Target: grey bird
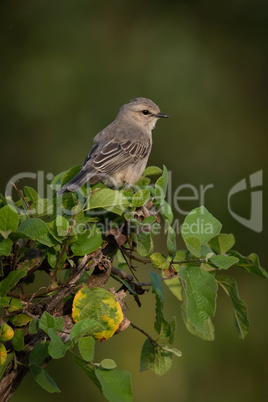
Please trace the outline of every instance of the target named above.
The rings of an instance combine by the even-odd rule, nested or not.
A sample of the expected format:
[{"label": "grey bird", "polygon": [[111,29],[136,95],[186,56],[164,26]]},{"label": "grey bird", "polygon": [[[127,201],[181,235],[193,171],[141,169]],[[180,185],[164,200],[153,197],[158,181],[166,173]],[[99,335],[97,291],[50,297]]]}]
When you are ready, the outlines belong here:
[{"label": "grey bird", "polygon": [[95,136],[94,143],[83,164],[79,173],[70,181],[62,186],[58,191],[58,196],[68,191],[73,192],[78,191],[81,186],[88,181],[91,185],[101,181],[107,186],[117,188],[133,184],[139,180],[146,166],[152,147],[152,130],[159,118],[166,118],[170,116],[161,113],[159,107],[152,101],[146,98],[139,97],[132,100],[128,103],[122,106],[115,120]]}]

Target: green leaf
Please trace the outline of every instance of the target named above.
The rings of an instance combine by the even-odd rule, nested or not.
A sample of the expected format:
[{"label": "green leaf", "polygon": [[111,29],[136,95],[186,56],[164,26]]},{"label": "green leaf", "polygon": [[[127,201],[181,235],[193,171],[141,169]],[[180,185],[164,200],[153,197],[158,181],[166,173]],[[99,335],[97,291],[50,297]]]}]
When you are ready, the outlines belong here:
[{"label": "green leaf", "polygon": [[94,359],[94,355],[95,341],[93,337],[89,336],[85,337],[83,337],[78,339],[78,345],[79,351],[82,357],[85,361],[90,362]]},{"label": "green leaf", "polygon": [[52,183],[53,183],[57,182],[55,180],[61,175],[61,185],[63,185],[70,181],[73,178],[79,173],[81,169],[81,165],[77,165],[64,172],[62,172],[62,174],[58,175],[53,179]]},{"label": "green leaf", "polygon": [[262,277],[268,278],[268,274],[266,270],[260,266],[260,264],[258,256],[254,253],[252,253],[248,256],[247,257],[243,256],[239,253],[233,250],[230,250],[228,254],[238,258],[239,260],[236,264],[238,267],[248,272],[258,275]]},{"label": "green leaf", "polygon": [[30,370],[36,382],[44,389],[48,392],[50,393],[61,392],[59,388],[57,386],[55,382],[49,375],[45,370],[40,367],[34,365],[30,365]]},{"label": "green leaf", "polygon": [[215,254],[210,247],[205,244],[204,244],[202,245],[201,246],[201,257],[211,258],[211,256],[213,256]]},{"label": "green leaf", "polygon": [[4,364],[0,365],[0,380],[1,380],[4,374],[6,369],[13,358],[14,356],[14,352],[10,353],[8,353],[5,361]]},{"label": "green leaf", "polygon": [[198,238],[201,244],[208,242],[212,238],[219,234],[222,226],[220,222],[209,213],[205,207],[201,206],[201,207],[195,209],[190,212],[185,219],[181,230],[181,234],[185,242],[188,238],[193,237]]},{"label": "green leaf", "polygon": [[62,196],[57,197],[57,205],[56,203],[57,209],[57,215],[62,215],[66,214],[70,216],[73,215],[74,211],[76,212],[80,212],[80,208],[77,204],[77,194],[73,192],[67,192],[60,195]]},{"label": "green leaf", "polygon": [[79,211],[75,216],[75,220],[73,228],[70,234],[71,236],[81,232],[81,227],[84,228],[84,226],[88,223],[92,223],[100,221],[98,220],[100,219],[96,216],[92,215],[86,215],[88,214],[83,212],[85,211]]},{"label": "green leaf", "polygon": [[168,172],[166,167],[164,165],[163,168],[163,173],[161,177],[156,181],[155,188],[155,204],[157,208],[159,208],[163,206],[168,184]]},{"label": "green leaf", "polygon": [[140,255],[143,256],[147,257],[148,256],[152,253],[153,249],[153,241],[151,237],[151,233],[141,232],[140,232],[137,237],[137,250]]},{"label": "green leaf", "polygon": [[204,327],[204,322],[215,314],[217,290],[217,283],[214,276],[199,267],[191,266],[187,267],[181,266],[179,273],[181,278],[186,298],[186,313],[190,322],[198,331],[206,333],[206,329]]},{"label": "green leaf", "polygon": [[21,304],[20,300],[12,297],[11,299],[10,297],[10,302],[8,303],[9,307],[8,311],[11,312],[12,312],[22,309],[24,307],[22,303]]},{"label": "green leaf", "polygon": [[190,253],[186,250],[178,250],[176,253],[174,259],[173,257],[173,261],[179,262],[184,261],[188,259],[188,254]]},{"label": "green leaf", "polygon": [[102,386],[102,390],[106,398],[111,402],[133,402],[133,397],[131,381],[130,372],[123,370],[104,370],[100,368],[96,368],[95,371],[96,376]]},{"label": "green leaf", "polygon": [[22,222],[18,228],[17,232],[26,236],[31,239],[36,241],[42,244],[46,245],[50,247],[56,245],[57,243],[50,234],[47,226],[45,222],[38,218],[29,218]]},{"label": "green leaf", "polygon": [[165,348],[161,348],[166,351],[174,354],[178,357],[181,357],[182,356],[182,352],[179,350],[175,348],[171,348],[163,347]]},{"label": "green leaf", "polygon": [[144,205],[149,201],[150,197],[150,191],[147,189],[142,189],[144,190],[140,190],[135,193],[132,199],[132,203],[135,208],[140,207]]},{"label": "green leaf", "polygon": [[49,356],[48,349],[48,342],[42,341],[40,341],[40,342],[36,344],[30,354],[29,359],[29,365],[34,365],[38,366],[42,364],[45,359]]},{"label": "green leaf", "polygon": [[10,322],[11,322],[13,326],[15,326],[19,327],[27,325],[32,319],[31,317],[30,317],[26,314],[22,313],[22,314],[15,315],[10,318]]},{"label": "green leaf", "polygon": [[146,339],[144,343],[141,351],[140,364],[140,372],[150,369],[154,362],[155,358],[155,348],[153,344],[151,343],[149,339]]},{"label": "green leaf", "polygon": [[116,363],[111,359],[103,359],[100,364],[100,366],[102,369],[111,370],[117,367]]},{"label": "green leaf", "polygon": [[92,335],[95,333],[101,332],[101,331],[105,330],[105,327],[99,322],[93,319],[89,318],[85,318],[77,322],[72,328],[70,333],[70,337],[72,341],[76,342],[81,338],[87,335]]},{"label": "green leaf", "polygon": [[235,239],[233,234],[219,234],[210,240],[209,244],[211,248],[220,254],[224,254],[229,250],[232,248],[235,243]]},{"label": "green leaf", "polygon": [[[47,251],[47,257],[49,265],[50,265],[54,270],[56,266],[59,258],[59,254],[61,254],[54,249],[56,248],[48,248]],[[64,256],[63,256],[61,265],[65,263],[65,259]]]},{"label": "green leaf", "polygon": [[35,319],[32,319],[32,320],[29,325],[29,333],[32,334],[32,335],[37,333],[39,328],[39,320]]},{"label": "green leaf", "polygon": [[165,284],[173,294],[179,301],[181,301],[183,300],[182,295],[182,286],[178,278],[177,277],[173,277],[175,278],[169,279],[164,281]]},{"label": "green leaf", "polygon": [[158,168],[160,167],[152,166],[148,166],[143,173],[143,176],[147,176],[158,175],[162,174],[162,169]]},{"label": "green leaf", "polygon": [[12,342],[12,345],[15,351],[21,351],[25,348],[24,341],[24,331],[21,329],[17,329],[15,332],[11,342]]},{"label": "green leaf", "polygon": [[167,229],[167,246],[168,252],[171,257],[175,256],[177,248],[176,243],[176,234],[174,230],[170,225]]},{"label": "green leaf", "polygon": [[208,260],[211,262],[219,268],[222,269],[227,269],[236,264],[239,260],[238,258],[230,256],[220,255],[214,255]]},{"label": "green leaf", "polygon": [[221,275],[223,276],[217,275],[216,278],[219,283],[231,299],[233,304],[234,310],[235,324],[240,338],[244,339],[248,331],[249,327],[249,323],[246,303],[240,299],[237,287],[237,284],[234,278],[227,276]]},{"label": "green leaf", "polygon": [[160,211],[161,215],[168,221],[170,225],[172,224],[174,216],[171,208],[169,204],[164,200]]},{"label": "green leaf", "polygon": [[91,209],[101,208],[112,212],[121,216],[125,210],[130,204],[129,202],[122,192],[105,188],[100,190],[93,193],[90,198],[87,205],[87,209],[93,210]]},{"label": "green leaf", "polygon": [[161,348],[155,348],[155,359],[153,364],[151,368],[156,374],[160,376],[165,374],[170,368],[172,364],[172,353]]},{"label": "green leaf", "polygon": [[152,286],[152,292],[155,293],[156,299],[156,314],[155,321],[154,325],[156,330],[160,335],[162,327],[163,320],[164,322],[163,314],[163,310],[164,298],[162,282],[160,276],[155,273],[156,272],[150,271],[150,274]]},{"label": "green leaf", "polygon": [[27,271],[21,270],[17,270],[9,272],[8,276],[0,282],[0,296],[5,296],[7,292],[11,290],[21,279],[27,275]]},{"label": "green leaf", "polygon": [[209,318],[204,321],[202,326],[202,330],[197,329],[196,327],[191,321],[188,316],[187,311],[187,304],[182,302],[181,306],[181,310],[184,323],[187,329],[191,334],[195,335],[204,340],[211,341],[215,340],[215,329],[211,319]]},{"label": "green leaf", "polygon": [[66,169],[65,171],[63,171],[54,176],[53,180],[51,181],[50,186],[53,190],[57,190],[58,186],[55,186],[55,184],[61,184],[61,180],[64,175],[67,171]]},{"label": "green leaf", "polygon": [[176,327],[174,327],[163,318],[162,317],[161,325],[161,329],[157,343],[162,347],[168,345],[168,344],[173,342],[174,338],[174,332],[176,329]]},{"label": "green leaf", "polygon": [[5,296],[4,297],[0,297],[0,308],[3,307],[5,307],[9,305],[11,298],[12,297]]},{"label": "green leaf", "polygon": [[162,269],[164,270],[169,268],[169,262],[168,262],[166,257],[162,254],[158,252],[159,253],[155,253],[151,255],[150,256],[151,262],[153,267],[155,268]]},{"label": "green leaf", "polygon": [[201,244],[200,239],[194,236],[190,236],[184,240],[187,248],[193,256],[200,257],[201,255]]},{"label": "green leaf", "polygon": [[55,221],[55,223],[57,230],[57,234],[60,236],[67,236],[69,229],[69,223],[65,217],[58,215]]},{"label": "green leaf", "polygon": [[65,354],[69,347],[68,345],[63,343],[62,339],[55,333],[54,329],[50,328],[48,330],[48,334],[51,340],[50,344],[49,342],[48,351],[50,356],[54,359],[58,359],[62,358]]},{"label": "green leaf", "polygon": [[49,329],[51,328],[55,330],[62,331],[64,328],[64,321],[62,317],[57,317],[55,318],[45,311],[40,318],[39,323],[39,328],[43,330],[45,333],[49,335]]},{"label": "green leaf", "polygon": [[150,178],[142,176],[135,184],[135,188],[139,188],[148,187],[148,184],[149,186],[151,180],[150,179]]},{"label": "green leaf", "polygon": [[53,214],[54,210],[53,200],[51,199],[44,199],[38,198],[31,206],[31,210],[34,217],[45,217],[49,216]]},{"label": "green leaf", "polygon": [[0,209],[0,234],[6,239],[7,239],[10,233],[16,231],[18,226],[19,219],[18,214],[16,210],[13,206],[9,205],[7,205]]},{"label": "green leaf", "polygon": [[74,243],[70,246],[74,254],[74,256],[83,256],[87,254],[90,254],[100,247],[101,247],[102,243],[102,234],[100,230],[96,225],[92,224],[91,224],[90,228],[85,230],[78,234],[78,236]]},{"label": "green leaf", "polygon": [[102,391],[102,387],[95,373],[95,368],[89,363],[87,363],[83,360],[77,356],[73,354],[74,359],[77,364],[85,373],[98,388],[100,391],[101,393]]},{"label": "green leaf", "polygon": [[177,326],[175,317],[174,316],[172,320],[169,324],[164,318],[162,318],[161,325],[161,331],[159,335],[160,335],[157,341],[158,345],[162,347],[173,343],[176,332]]},{"label": "green leaf", "polygon": [[33,202],[37,202],[40,198],[40,197],[37,192],[33,188],[26,186],[24,188],[24,192],[26,196],[27,197]]},{"label": "green leaf", "polygon": [[156,217],[154,216],[149,216],[143,220],[141,224],[143,226],[151,225],[156,221]]},{"label": "green leaf", "polygon": [[9,256],[13,243],[11,239],[9,238],[5,239],[0,237],[0,256]]}]

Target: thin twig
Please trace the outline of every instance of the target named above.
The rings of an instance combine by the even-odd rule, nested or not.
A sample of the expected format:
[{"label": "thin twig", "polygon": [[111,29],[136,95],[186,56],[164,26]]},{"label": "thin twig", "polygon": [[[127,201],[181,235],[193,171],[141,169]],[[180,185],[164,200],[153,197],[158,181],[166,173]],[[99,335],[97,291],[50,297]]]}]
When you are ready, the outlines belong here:
[{"label": "thin twig", "polygon": [[126,272],[114,267],[112,267],[112,271],[111,272],[115,275],[119,277],[124,280],[128,281],[129,282],[133,282],[133,276],[129,274]]},{"label": "thin twig", "polygon": [[18,256],[19,247],[20,247],[19,243],[17,242],[15,246],[14,255],[12,259],[12,266],[11,270],[15,270],[17,260]]},{"label": "thin twig", "polygon": [[120,247],[121,252],[127,256],[129,258],[142,263],[144,264],[151,263],[151,260],[149,259],[144,258],[140,258],[128,252],[124,247]]},{"label": "thin twig", "polygon": [[29,211],[29,213],[33,219],[33,215],[30,207],[24,196],[13,182],[12,184],[18,193],[25,203]]},{"label": "thin twig", "polygon": [[208,261],[205,259],[193,259],[191,260],[186,260],[178,261],[174,261],[170,262],[171,265],[176,264],[183,265],[181,264],[192,263],[198,262],[196,263],[203,263]]},{"label": "thin twig", "polygon": [[[140,262],[144,264],[151,263],[151,259],[145,258],[141,258],[134,255],[127,251],[126,248],[125,248],[121,246],[120,248],[121,252],[131,259]],[[175,261],[171,260],[170,263],[170,265],[177,264],[181,265],[182,264],[197,262],[198,263],[203,263],[208,261],[205,259],[193,259],[191,260],[187,260]]]},{"label": "thin twig", "polygon": [[[138,285],[143,287],[144,286],[148,287],[153,285],[152,284],[151,282],[141,282],[139,283],[138,284]],[[169,279],[180,278],[176,275],[175,275],[171,278],[167,277],[163,277],[159,278],[161,279],[161,281],[171,280]]]},{"label": "thin twig", "polygon": [[130,325],[135,329],[136,329],[146,336],[152,344],[156,345],[157,344],[156,340],[155,340],[145,331],[141,328],[137,326],[131,322],[130,321]]},{"label": "thin twig", "polygon": [[134,272],[134,268],[131,263],[131,259],[129,256],[130,262],[128,262],[126,255],[123,253],[122,252],[123,257],[126,262],[128,266],[130,271],[136,280],[138,281],[138,279]]},{"label": "thin twig", "polygon": [[[8,294],[7,295],[11,297],[20,299],[21,300],[28,300],[32,298],[32,294],[28,295],[26,294],[24,295],[20,294],[16,294],[10,291],[6,293]],[[35,298],[38,298],[61,289],[61,286],[58,286],[58,287],[52,290],[50,289],[48,289],[39,293],[36,293]]]}]

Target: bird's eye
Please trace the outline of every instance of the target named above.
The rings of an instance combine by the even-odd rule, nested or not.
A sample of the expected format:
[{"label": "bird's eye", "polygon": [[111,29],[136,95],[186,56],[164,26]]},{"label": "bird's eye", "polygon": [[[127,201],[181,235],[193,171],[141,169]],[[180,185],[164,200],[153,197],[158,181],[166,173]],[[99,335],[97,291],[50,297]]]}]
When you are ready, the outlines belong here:
[{"label": "bird's eye", "polygon": [[142,113],[145,115],[147,115],[151,113],[147,110],[143,110]]}]

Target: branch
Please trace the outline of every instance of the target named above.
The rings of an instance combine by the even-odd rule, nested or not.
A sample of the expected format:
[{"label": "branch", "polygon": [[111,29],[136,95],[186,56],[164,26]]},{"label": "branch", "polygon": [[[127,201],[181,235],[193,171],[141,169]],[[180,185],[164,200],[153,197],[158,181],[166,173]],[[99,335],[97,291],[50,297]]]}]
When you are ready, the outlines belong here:
[{"label": "branch", "polygon": [[75,275],[72,277],[61,286],[60,289],[53,299],[48,303],[45,310],[51,314],[60,303],[68,296],[72,293],[78,282],[83,274],[86,267],[86,266],[91,258],[91,255],[85,255],[82,259],[78,267],[77,268]]},{"label": "branch", "polygon": [[131,322],[130,321],[130,325],[135,329],[136,329],[146,336],[152,344],[157,345],[156,339],[155,341],[146,331],[145,331],[141,328],[137,326]]},{"label": "branch", "polygon": [[[129,258],[138,262],[140,262],[144,264],[152,263],[151,260],[152,259],[145,258],[141,258],[134,255],[129,252],[123,247],[119,247],[120,251],[124,254]],[[170,265],[176,264],[180,265],[194,262],[201,263],[207,262],[208,261],[204,258],[205,259],[193,259],[187,260],[175,261],[171,260],[170,263]]]},{"label": "branch", "polygon": [[125,248],[121,246],[120,248],[119,246],[120,251],[124,254],[129,258],[142,263],[144,264],[151,263],[151,259],[143,258],[138,257],[128,252]]}]

